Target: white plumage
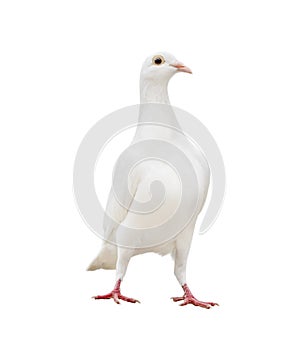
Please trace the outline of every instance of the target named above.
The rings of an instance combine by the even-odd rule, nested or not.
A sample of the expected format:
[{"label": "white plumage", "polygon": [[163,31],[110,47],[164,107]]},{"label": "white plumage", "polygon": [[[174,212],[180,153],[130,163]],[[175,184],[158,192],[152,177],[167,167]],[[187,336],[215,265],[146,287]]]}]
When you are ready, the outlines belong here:
[{"label": "white plumage", "polygon": [[[120,291],[120,285],[125,275],[129,261],[132,256],[149,252],[154,252],[162,255],[171,254],[174,259],[174,272],[177,279],[184,291],[184,297],[173,298],[174,301],[183,300],[182,305],[191,304],[207,308],[218,304],[209,302],[201,302],[192,295],[186,283],[186,264],[196,220],[204,204],[208,191],[210,175],[209,167],[201,151],[194,146],[185,136],[177,131],[180,127],[170,105],[167,88],[170,78],[177,72],[184,72],[191,73],[190,69],[177,61],[172,54],[161,52],[147,58],[142,67],[140,79],[140,100],[141,104],[139,120],[142,123],[148,122],[152,124],[138,126],[132,144],[142,148],[147,141],[156,140],[170,143],[184,153],[187,158],[191,163],[196,175],[198,186],[197,191],[192,188],[183,188],[177,173],[170,165],[155,159],[148,159],[137,164],[129,175],[127,184],[128,191],[121,191],[116,195],[115,190],[111,190],[106,208],[107,218],[104,223],[105,239],[100,252],[90,265],[87,270],[106,269],[116,269],[116,284],[112,292],[105,295],[97,295],[94,299],[104,299],[113,298],[117,304],[120,299],[131,302],[137,302],[137,300],[123,296]],[[179,232],[159,232],[150,235],[147,230],[160,225],[171,217],[177,210],[183,195],[182,191],[187,191],[184,195],[189,199],[188,204],[181,209],[180,216],[184,217],[194,212],[186,226]],[[150,186],[156,181],[164,185],[165,196],[163,204],[154,210],[146,214],[141,214],[132,209],[133,201],[139,203],[146,203],[151,200]],[[123,164],[117,164],[115,176],[121,178],[124,170]],[[130,150],[121,160],[124,164],[130,161],[132,151]],[[161,123],[167,124],[169,128],[159,125]],[[176,151],[172,154],[176,159]]]}]

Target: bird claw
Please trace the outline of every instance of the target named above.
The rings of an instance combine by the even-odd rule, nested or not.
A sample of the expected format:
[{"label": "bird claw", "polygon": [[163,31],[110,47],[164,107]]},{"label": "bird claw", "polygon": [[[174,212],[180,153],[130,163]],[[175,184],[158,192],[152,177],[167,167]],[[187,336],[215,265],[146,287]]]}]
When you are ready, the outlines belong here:
[{"label": "bird claw", "polygon": [[116,284],[113,290],[109,293],[104,295],[100,295],[92,297],[92,298],[96,300],[99,299],[113,299],[115,303],[120,304],[120,300],[121,300],[132,303],[139,303],[141,302],[136,299],[130,298],[122,295],[120,291],[121,279],[119,279],[116,283]]},{"label": "bird claw", "polygon": [[175,302],[182,301],[184,302],[178,305],[183,306],[190,304],[204,308],[209,309],[214,306],[219,306],[219,304],[218,303],[210,302],[204,302],[200,301],[193,296],[186,296],[182,297],[176,297],[170,298]]},{"label": "bird claw", "polygon": [[101,299],[113,299],[116,304],[120,304],[120,300],[121,300],[132,303],[140,303],[140,301],[136,299],[130,298],[122,295],[120,292],[116,291],[111,291],[113,292],[103,295],[93,296],[92,298],[96,300]]},{"label": "bird claw", "polygon": [[182,286],[184,291],[184,296],[182,297],[174,297],[170,298],[175,302],[182,301],[184,302],[178,305],[183,306],[190,304],[204,308],[209,309],[214,306],[219,306],[219,304],[218,303],[210,302],[204,302],[200,301],[194,297],[190,290],[186,284],[185,284]]},{"label": "bird claw", "polygon": [[175,302],[181,301],[184,300],[184,297],[171,297],[171,299]]},{"label": "bird claw", "polygon": [[187,297],[189,298],[185,298],[183,303],[180,304],[180,306],[184,306],[190,304],[195,305],[193,306],[198,306],[207,309],[209,309],[214,306],[220,306],[216,303],[210,302],[204,302],[200,301],[193,297]]}]

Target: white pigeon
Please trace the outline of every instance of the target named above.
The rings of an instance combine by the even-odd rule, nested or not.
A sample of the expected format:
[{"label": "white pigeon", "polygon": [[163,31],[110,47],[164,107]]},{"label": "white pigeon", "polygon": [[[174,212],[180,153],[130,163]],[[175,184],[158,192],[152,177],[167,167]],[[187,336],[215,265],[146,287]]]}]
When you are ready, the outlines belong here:
[{"label": "white pigeon", "polygon": [[[147,58],[142,67],[140,78],[140,109],[139,122],[148,124],[138,125],[132,145],[142,148],[147,141],[156,140],[170,142],[187,156],[192,165],[196,175],[198,188],[181,188],[181,184],[175,171],[168,164],[152,159],[139,163],[129,175],[126,185],[129,191],[119,195],[123,198],[118,198],[115,189],[110,192],[106,211],[108,219],[104,223],[105,238],[100,252],[87,269],[91,271],[99,269],[116,269],[116,283],[114,289],[110,293],[93,297],[95,299],[113,299],[118,305],[120,300],[135,303],[140,301],[122,295],[120,289],[121,283],[125,275],[129,261],[133,256],[149,252],[154,252],[162,255],[171,254],[175,262],[174,273],[184,292],[183,297],[173,297],[173,302],[182,301],[181,305],[191,304],[208,309],[219,304],[211,302],[203,302],[196,299],[188,288],[186,280],[186,265],[192,238],[197,217],[203,207],[209,187],[210,173],[209,167],[201,151],[194,146],[184,135],[178,133],[179,125],[170,105],[168,94],[168,84],[171,77],[178,72],[192,73],[190,69],[180,62],[171,54],[164,52],[159,52]],[[174,213],[183,195],[182,191],[187,191],[187,197],[192,204],[197,200],[197,205],[185,205],[176,217],[184,217],[191,212],[195,212],[188,224],[176,232],[167,232],[159,241],[155,235],[151,236],[147,235],[147,228],[157,227]],[[132,209],[133,202],[145,203],[151,199],[149,189],[156,180],[164,185],[165,197],[164,203],[155,210],[143,215]],[[124,178],[121,167],[116,166],[115,178],[119,179]],[[173,154],[175,160],[177,156],[176,149]],[[167,127],[159,125],[167,123]],[[157,117],[153,119],[154,111]],[[129,150],[129,157],[133,151]],[[197,193],[197,197],[192,193]]]}]

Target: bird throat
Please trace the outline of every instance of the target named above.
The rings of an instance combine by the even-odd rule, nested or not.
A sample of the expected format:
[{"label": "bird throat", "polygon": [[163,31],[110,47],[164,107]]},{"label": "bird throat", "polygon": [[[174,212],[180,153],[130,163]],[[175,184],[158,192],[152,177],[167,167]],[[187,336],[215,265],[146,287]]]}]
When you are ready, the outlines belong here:
[{"label": "bird throat", "polygon": [[169,98],[168,95],[168,82],[142,81],[140,87],[140,102],[141,104],[148,103],[155,103],[170,104]]},{"label": "bird throat", "polygon": [[139,124],[136,131],[135,140],[140,139],[156,138],[169,139],[173,138],[176,133],[181,130],[174,111],[170,103],[168,95],[168,81],[141,80],[140,89],[140,101],[139,120]]}]

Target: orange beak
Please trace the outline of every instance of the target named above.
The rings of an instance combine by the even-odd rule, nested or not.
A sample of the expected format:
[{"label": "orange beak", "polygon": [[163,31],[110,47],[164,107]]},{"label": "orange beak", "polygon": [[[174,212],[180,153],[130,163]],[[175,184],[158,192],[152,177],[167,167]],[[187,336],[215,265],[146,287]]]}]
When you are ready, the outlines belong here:
[{"label": "orange beak", "polygon": [[181,72],[185,72],[191,74],[192,74],[192,73],[191,69],[186,66],[182,63],[181,62],[177,62],[173,64],[170,64],[170,66],[177,68],[177,71]]}]

